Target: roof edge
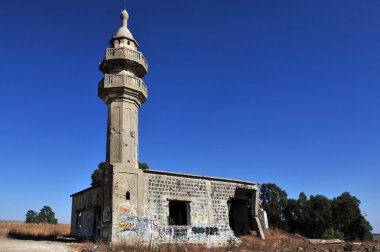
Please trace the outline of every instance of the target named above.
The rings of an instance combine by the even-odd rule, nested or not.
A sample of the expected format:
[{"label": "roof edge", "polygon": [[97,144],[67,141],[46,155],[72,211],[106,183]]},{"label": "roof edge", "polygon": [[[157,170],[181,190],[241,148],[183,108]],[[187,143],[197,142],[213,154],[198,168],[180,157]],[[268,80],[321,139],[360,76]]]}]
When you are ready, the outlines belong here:
[{"label": "roof edge", "polygon": [[146,173],[175,176],[181,177],[194,178],[210,180],[225,182],[240,183],[240,184],[253,185],[260,187],[260,184],[258,183],[246,181],[239,180],[233,179],[224,178],[216,177],[206,176],[191,174],[180,173],[163,171],[159,170],[144,169],[143,172]]},{"label": "roof edge", "polygon": [[90,187],[75,193],[71,194],[70,197],[77,196],[75,195],[81,194],[85,192],[90,191],[94,189],[100,188],[102,185],[98,185],[100,186]]}]

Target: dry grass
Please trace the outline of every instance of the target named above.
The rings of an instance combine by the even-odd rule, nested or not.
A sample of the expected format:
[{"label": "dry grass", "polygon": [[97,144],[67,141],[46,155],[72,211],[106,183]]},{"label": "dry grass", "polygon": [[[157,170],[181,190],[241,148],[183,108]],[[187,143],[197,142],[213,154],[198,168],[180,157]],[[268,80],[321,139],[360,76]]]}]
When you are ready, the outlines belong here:
[{"label": "dry grass", "polygon": [[[71,245],[74,251],[80,252],[84,249],[89,249],[90,252],[96,245],[100,248],[96,251],[103,252],[173,252],[201,252],[205,251],[212,252],[233,252],[264,251],[268,252],[277,251],[285,252],[294,251],[342,251],[352,245],[348,244],[334,245],[316,245],[310,244],[309,240],[301,236],[288,234],[280,230],[269,230],[265,233],[266,237],[266,241],[253,236],[244,236],[240,238],[241,242],[238,244],[231,244],[230,246],[209,248],[201,245],[189,244],[163,244],[154,246],[138,243],[125,243],[108,245],[103,242],[75,244]],[[369,243],[359,246],[364,250],[354,250],[357,251],[380,251],[380,244],[375,245],[379,250],[372,250],[374,243]]]},{"label": "dry grass", "polygon": [[67,236],[70,234],[70,225],[62,224],[53,225],[51,224],[33,224],[18,222],[0,222],[0,237],[9,237],[21,239],[47,240],[54,240],[58,238],[58,237]]},{"label": "dry grass", "polygon": [[101,242],[95,242],[97,243],[91,242],[83,242],[79,243],[74,243],[70,244],[70,247],[72,251],[76,252],[80,252],[87,249],[93,249],[95,245],[96,246],[99,247],[99,252],[107,251],[107,246],[105,243]]},{"label": "dry grass", "polygon": [[156,246],[151,245],[135,244],[120,243],[118,244],[114,244],[108,247],[107,252],[131,251],[136,252],[198,252],[202,251],[219,252],[227,252],[226,248],[222,247],[216,248],[208,248],[204,245],[194,244],[176,243],[168,244],[154,245]]},{"label": "dry grass", "polygon": [[239,246],[239,251],[296,251],[300,247],[306,248],[305,247],[309,246],[310,242],[304,237],[295,235],[291,235],[281,230],[277,230],[269,229],[265,234],[267,240],[262,240],[257,237],[251,236],[247,236],[241,237],[241,243]]},{"label": "dry grass", "polygon": [[231,251],[224,247],[212,248],[208,248],[204,245],[188,244],[181,244],[177,243],[167,244],[162,244],[153,246],[153,245],[137,243],[122,243],[112,244],[108,245],[102,242],[92,243],[86,242],[88,243],[72,244],[69,246],[75,251],[79,252],[87,249],[91,251],[97,245],[99,252],[133,252],[199,252],[203,251],[218,252],[224,252]]}]

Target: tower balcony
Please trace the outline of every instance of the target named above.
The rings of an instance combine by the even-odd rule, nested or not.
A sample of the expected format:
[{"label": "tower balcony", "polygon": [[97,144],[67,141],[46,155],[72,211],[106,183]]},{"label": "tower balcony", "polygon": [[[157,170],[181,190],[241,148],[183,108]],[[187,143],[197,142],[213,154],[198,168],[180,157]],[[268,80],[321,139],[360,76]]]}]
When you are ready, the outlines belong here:
[{"label": "tower balcony", "polygon": [[114,68],[127,68],[133,70],[138,77],[143,77],[148,71],[148,63],[144,56],[141,52],[137,51],[124,47],[122,48],[107,48],[105,58],[102,62],[99,67],[102,72],[106,74],[111,72]]},{"label": "tower balcony", "polygon": [[148,97],[147,87],[143,80],[139,78],[123,74],[105,74],[104,78],[100,81],[99,86],[99,95],[101,98],[107,94],[108,90],[112,92],[119,90],[126,90],[124,89],[131,91],[127,93],[136,93],[135,97],[138,97],[141,103],[145,102]]}]

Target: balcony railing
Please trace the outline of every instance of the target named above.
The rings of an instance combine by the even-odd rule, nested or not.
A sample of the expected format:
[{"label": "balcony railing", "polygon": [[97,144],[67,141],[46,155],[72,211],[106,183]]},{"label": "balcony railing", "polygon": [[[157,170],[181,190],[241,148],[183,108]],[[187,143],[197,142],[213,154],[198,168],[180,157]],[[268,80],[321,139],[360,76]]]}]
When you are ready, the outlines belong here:
[{"label": "balcony railing", "polygon": [[114,87],[120,87],[124,86],[134,88],[132,89],[138,90],[142,92],[146,95],[147,95],[147,87],[143,80],[139,78],[127,75],[121,74],[105,74],[104,81],[104,87],[109,87],[107,88]]},{"label": "balcony railing", "polygon": [[125,48],[107,48],[106,51],[106,60],[113,59],[121,59],[119,58],[129,59],[137,62],[143,65],[146,70],[148,70],[148,63],[143,54],[140,52],[127,48],[123,47]]}]

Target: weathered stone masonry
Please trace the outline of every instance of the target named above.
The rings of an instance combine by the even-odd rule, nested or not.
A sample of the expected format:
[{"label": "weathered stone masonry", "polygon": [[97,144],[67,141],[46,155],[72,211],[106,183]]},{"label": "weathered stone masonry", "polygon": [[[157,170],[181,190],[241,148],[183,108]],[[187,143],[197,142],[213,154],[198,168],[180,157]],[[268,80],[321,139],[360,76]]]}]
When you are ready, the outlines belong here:
[{"label": "weathered stone masonry", "polygon": [[[257,215],[258,207],[258,185],[247,182],[225,179],[151,170],[140,170],[144,189],[143,196],[144,200],[140,206],[135,204],[132,198],[133,192],[137,188],[137,184],[129,185],[128,189],[121,190],[117,188],[114,192],[119,199],[119,204],[114,213],[112,236],[112,241],[135,239],[150,242],[180,242],[203,243],[215,245],[223,244],[236,239],[236,234],[246,234],[256,229],[254,219]],[[73,195],[72,235],[88,238],[95,236],[99,231],[96,222],[97,217],[94,210],[99,208],[102,204],[102,190],[98,188],[88,189]],[[188,207],[189,222],[185,225],[171,225],[168,218],[170,217],[169,206],[170,202],[188,202]],[[237,213],[233,216],[233,199],[246,203],[242,208],[237,205]],[[76,225],[79,211],[82,215],[81,226]],[[236,223],[235,227],[231,222],[232,218]]]},{"label": "weathered stone masonry", "polygon": [[[161,234],[157,237],[158,241],[166,242],[169,239],[179,241],[185,241],[199,243],[225,243],[229,240],[236,238],[230,226],[228,201],[232,198],[236,197],[236,191],[240,189],[244,189],[252,193],[257,197],[256,193],[258,188],[256,184],[245,184],[242,182],[233,182],[226,180],[214,178],[199,177],[192,175],[169,173],[153,171],[148,171],[148,200],[148,206],[151,211],[152,217],[157,220],[161,227]],[[170,200],[188,201],[190,204],[190,222],[188,226],[174,226],[168,225],[169,207]],[[253,201],[249,202],[253,208],[258,209],[256,197]]]},{"label": "weathered stone masonry", "polygon": [[110,48],[106,49],[105,57],[99,67],[104,76],[99,84],[98,95],[108,107],[107,131],[106,164],[103,186],[86,189],[72,195],[72,211],[71,232],[73,236],[84,238],[99,238],[107,241],[136,240],[161,243],[174,242],[204,243],[211,245],[225,244],[236,239],[239,235],[255,233],[263,237],[258,208],[258,184],[250,182],[219,178],[150,170],[142,170],[138,168],[138,116],[139,108],[148,98],[147,86],[142,79],[148,71],[148,64],[142,53],[138,51],[138,45],[127,26],[128,14],[125,9],[121,14],[123,25],[110,40]]}]

